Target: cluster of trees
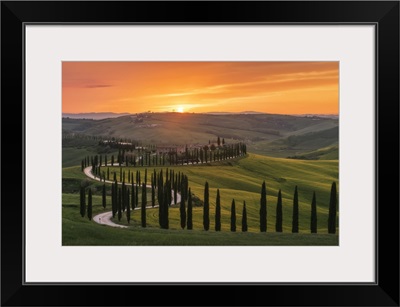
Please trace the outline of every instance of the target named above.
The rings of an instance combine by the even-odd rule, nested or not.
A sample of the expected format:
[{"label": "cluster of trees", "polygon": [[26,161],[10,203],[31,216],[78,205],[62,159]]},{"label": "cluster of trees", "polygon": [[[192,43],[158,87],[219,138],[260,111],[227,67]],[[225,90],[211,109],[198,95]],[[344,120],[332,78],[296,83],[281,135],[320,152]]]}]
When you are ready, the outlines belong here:
[{"label": "cluster of trees", "polygon": [[145,148],[141,147],[136,147],[136,151],[133,153],[128,153],[128,150],[122,149],[120,148],[117,156],[111,155],[111,157],[107,157],[107,155],[98,155],[85,157],[81,162],[81,169],[91,166],[95,174],[102,174],[99,169],[102,166],[106,166],[110,165],[115,166],[160,166],[173,165],[196,164],[220,161],[230,159],[247,154],[247,146],[243,143],[236,143],[238,144],[220,145],[217,146],[213,144],[205,145],[201,147],[191,148],[186,147],[182,152],[178,152],[178,149],[172,148],[167,152],[158,152],[150,147]]},{"label": "cluster of trees", "polygon": [[[150,175],[150,185],[147,186],[148,171],[145,169],[143,181],[142,180],[140,171],[136,171],[136,176],[130,172],[128,176],[129,182],[125,183],[125,177],[123,173],[119,174],[123,183],[119,184],[114,173],[114,181],[111,185],[111,200],[112,214],[113,218],[117,217],[119,222],[126,211],[127,222],[130,223],[131,213],[131,209],[134,210],[141,204],[141,221],[142,227],[146,227],[146,208],[148,203],[147,196],[147,188],[151,189],[151,206],[154,207],[158,204],[159,210],[160,227],[168,230],[168,207],[173,204],[177,204],[178,196],[179,192],[181,196],[181,207],[185,205],[185,201],[190,200],[190,190],[188,187],[188,177],[183,173],[166,169],[165,176],[163,170],[158,173],[155,169]],[[89,187],[88,204],[86,211],[85,188],[81,186],[80,193],[80,213],[83,218],[86,212],[89,219],[92,218],[92,211],[91,190]],[[103,184],[102,191],[102,205],[106,209],[106,197],[107,193],[105,184]],[[141,193],[141,203],[139,203],[139,189]]]},{"label": "cluster of trees", "polygon": [[189,163],[194,164],[205,163],[226,160],[245,155],[247,154],[247,149],[246,144],[239,142],[240,143],[225,145],[227,144],[221,145],[209,144],[204,146],[190,149],[186,146],[184,152],[178,154],[177,150],[169,152],[169,159],[171,163],[176,165]]},{"label": "cluster of trees", "polygon": [[[162,170],[160,171],[159,175],[153,175],[153,181],[158,183],[154,186],[157,188],[157,197],[159,208],[159,224],[161,228],[165,229],[169,229],[169,207],[172,203],[172,199],[174,201],[174,205],[178,203],[178,191],[181,197],[180,202],[181,224],[182,228],[185,228],[186,224],[186,216],[185,203],[188,199],[188,195],[190,192],[188,186],[188,177],[182,173],[175,174],[173,170],[168,171],[167,169],[165,179],[164,178]],[[174,194],[172,197],[172,193]]]}]

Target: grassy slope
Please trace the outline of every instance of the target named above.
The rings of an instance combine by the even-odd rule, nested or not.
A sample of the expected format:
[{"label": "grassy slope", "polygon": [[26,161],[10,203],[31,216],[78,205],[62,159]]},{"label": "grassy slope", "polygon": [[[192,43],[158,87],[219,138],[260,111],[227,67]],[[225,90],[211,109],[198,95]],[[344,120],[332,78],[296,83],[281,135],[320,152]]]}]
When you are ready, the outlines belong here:
[{"label": "grassy slope", "polygon": [[339,150],[338,145],[332,145],[334,146],[330,146],[311,151],[312,152],[306,152],[301,155],[305,157],[305,159],[318,160],[338,160],[339,158]]},{"label": "grassy slope", "polygon": [[333,127],[333,128],[301,134],[294,134],[287,137],[272,141],[263,141],[248,145],[248,149],[254,152],[278,157],[299,156],[310,159],[329,159],[333,160],[338,159],[338,127]]},{"label": "grassy slope", "polygon": [[197,230],[178,230],[172,231],[151,227],[144,229],[137,226],[127,229],[117,229],[94,223],[80,217],[76,211],[80,209],[63,208],[63,245],[97,245],[104,246],[111,245],[115,246],[122,245],[185,245],[189,246],[198,245],[202,246],[217,245],[237,245],[241,246],[270,245],[278,246],[295,245],[338,245],[338,236],[324,234],[312,235],[313,234],[263,233],[220,232]]},{"label": "grassy slope", "polygon": [[[193,218],[195,230],[191,233],[179,230],[179,209],[170,207],[170,228],[176,230],[167,234],[171,238],[168,244],[193,244],[193,234],[196,233],[196,244],[204,244],[210,240],[214,240],[215,244],[286,245],[328,244],[333,245],[337,244],[337,236],[313,236],[309,235],[310,205],[313,190],[317,193],[319,233],[327,233],[327,209],[331,182],[338,180],[338,161],[307,161],[282,159],[250,154],[248,158],[243,158],[236,161],[229,161],[210,166],[183,166],[173,167],[176,172],[181,171],[188,175],[191,190],[202,199],[204,190],[204,181],[208,181],[210,185],[210,229],[205,238],[202,229],[202,207],[194,208]],[[140,221],[140,215],[136,211],[132,215],[132,221],[133,229],[125,230],[117,230],[95,224],[79,217],[79,194],[64,194],[63,199],[63,244],[112,244],[108,239],[118,233],[124,233],[121,238],[116,239],[117,244],[135,244],[131,240],[127,243],[122,238],[136,229],[137,239],[137,244],[152,244],[149,242],[161,242],[167,238],[158,238],[166,232],[158,229],[158,210],[147,210],[147,222],[151,228],[144,230],[136,227]],[[276,198],[278,189],[282,189],[283,202],[284,232],[291,232],[292,197],[295,185],[299,186],[300,216],[300,230],[303,234],[296,236],[289,234],[268,234],[268,243],[259,232],[259,199],[262,180],[266,180],[267,188],[268,222],[268,232],[274,232]],[[237,223],[239,232],[243,199],[247,202],[249,233],[235,236],[229,232],[230,214],[230,206],[233,197],[236,201]],[[217,187],[221,193],[222,233],[218,234],[213,231],[214,225],[215,197]],[[84,175],[77,167],[63,169],[63,181],[84,179]],[[102,230],[101,239],[97,240],[87,235],[86,229],[90,224]],[[101,211],[100,199],[96,199],[93,204]],[[117,175],[119,175],[119,168],[115,168]],[[143,179],[144,169],[141,169]]]}]

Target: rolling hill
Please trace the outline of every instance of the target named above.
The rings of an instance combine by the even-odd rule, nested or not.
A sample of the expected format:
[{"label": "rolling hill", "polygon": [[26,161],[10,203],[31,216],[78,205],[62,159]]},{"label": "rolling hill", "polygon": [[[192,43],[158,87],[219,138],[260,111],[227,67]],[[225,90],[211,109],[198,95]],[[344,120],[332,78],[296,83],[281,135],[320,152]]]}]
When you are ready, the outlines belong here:
[{"label": "rolling hill", "polygon": [[80,133],[85,135],[111,137],[122,139],[131,139],[144,143],[178,145],[196,143],[206,143],[216,140],[217,136],[224,138],[227,143],[240,141],[244,141],[248,145],[249,151],[261,154],[279,157],[298,156],[309,154],[310,158],[320,159],[326,157],[322,154],[311,154],[311,152],[325,148],[338,147],[338,119],[333,118],[311,117],[269,114],[221,114],[175,113],[142,113],[98,120],[63,118],[62,123],[63,133]]},{"label": "rolling hill", "polygon": [[334,160],[338,159],[338,150],[339,128],[338,126],[328,129],[310,132],[302,134],[293,134],[289,136],[272,141],[264,141],[248,145],[250,150],[257,153],[260,153],[277,157],[286,157],[300,159],[316,160],[321,159]]}]

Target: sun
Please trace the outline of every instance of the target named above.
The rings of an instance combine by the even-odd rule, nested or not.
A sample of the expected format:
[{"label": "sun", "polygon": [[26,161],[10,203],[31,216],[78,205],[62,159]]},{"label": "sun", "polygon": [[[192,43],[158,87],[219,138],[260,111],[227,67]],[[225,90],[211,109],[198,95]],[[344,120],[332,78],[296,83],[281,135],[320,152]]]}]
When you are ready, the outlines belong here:
[{"label": "sun", "polygon": [[184,112],[184,108],[180,106],[180,107],[177,108],[177,112],[182,113]]}]

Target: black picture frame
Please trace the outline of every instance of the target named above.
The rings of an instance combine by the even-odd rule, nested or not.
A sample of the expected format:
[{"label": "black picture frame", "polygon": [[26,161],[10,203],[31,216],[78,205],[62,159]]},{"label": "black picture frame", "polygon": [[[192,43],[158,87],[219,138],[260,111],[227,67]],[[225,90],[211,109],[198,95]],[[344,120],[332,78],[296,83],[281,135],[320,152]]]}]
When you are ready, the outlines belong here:
[{"label": "black picture frame", "polygon": [[[2,306],[78,306],[163,305],[291,306],[399,306],[399,1],[349,1],[345,2],[323,1],[260,1],[250,2],[228,1],[203,2],[107,1],[70,2],[58,1],[2,1],[1,6],[1,145],[1,302]],[[66,24],[73,23],[146,23],[185,24],[189,23],[238,24],[269,23],[292,24],[371,24],[376,26],[376,196],[376,283],[370,284],[285,284],[240,283],[224,284],[215,283],[159,284],[25,284],[23,275],[24,257],[23,224],[24,188],[26,183],[24,177],[24,74],[24,24],[29,23],[51,23]],[[149,289],[155,295],[148,296]],[[182,293],[191,300],[185,300]]]}]

